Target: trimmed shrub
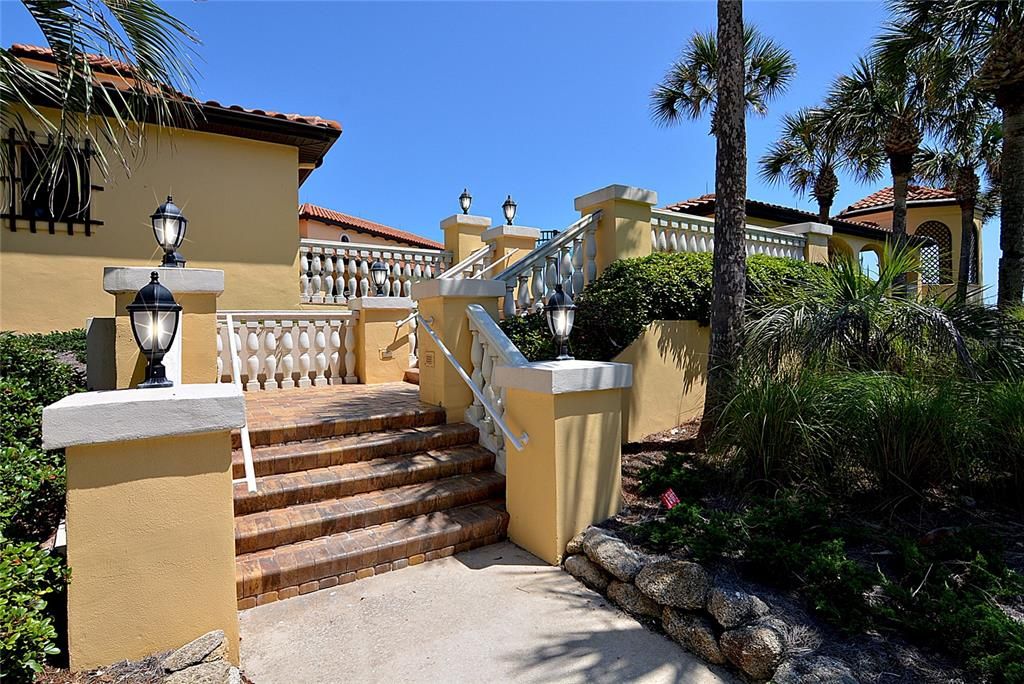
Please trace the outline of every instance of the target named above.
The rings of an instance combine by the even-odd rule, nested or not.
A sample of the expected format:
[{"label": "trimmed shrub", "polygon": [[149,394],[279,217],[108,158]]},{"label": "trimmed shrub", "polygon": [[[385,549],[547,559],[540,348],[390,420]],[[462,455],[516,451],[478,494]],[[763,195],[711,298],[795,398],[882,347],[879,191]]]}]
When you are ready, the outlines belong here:
[{"label": "trimmed shrub", "polygon": [[[580,359],[610,360],[636,339],[650,322],[657,320],[695,320],[705,326],[709,321],[711,305],[712,253],[656,253],[649,256],[615,261],[578,297],[575,324],[570,344],[573,354]],[[757,255],[747,259],[749,295],[756,298],[769,289],[806,279],[814,266],[790,259]],[[529,360],[538,360],[555,358],[543,314],[535,313],[501,322],[502,328]]]},{"label": "trimmed shrub", "polygon": [[46,615],[46,597],[58,591],[65,581],[67,573],[62,560],[43,551],[33,542],[13,545],[5,545],[0,551],[0,672],[15,682],[29,682],[41,669],[46,656],[59,653],[56,643],[57,633],[51,621]]}]

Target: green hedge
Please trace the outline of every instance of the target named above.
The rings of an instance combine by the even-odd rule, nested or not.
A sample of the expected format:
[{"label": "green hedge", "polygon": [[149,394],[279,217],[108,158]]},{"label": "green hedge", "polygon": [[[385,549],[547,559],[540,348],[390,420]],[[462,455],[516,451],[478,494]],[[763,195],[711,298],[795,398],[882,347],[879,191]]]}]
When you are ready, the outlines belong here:
[{"label": "green hedge", "polygon": [[[570,342],[571,351],[579,359],[610,360],[637,338],[650,322],[657,320],[695,320],[705,326],[709,321],[711,307],[712,253],[656,253],[649,256],[613,262],[578,298],[575,324]],[[805,279],[815,266],[791,259],[758,255],[747,259],[749,295],[754,298],[767,287]],[[555,353],[543,315],[538,313],[502,321],[502,328],[529,360],[554,359]]]},{"label": "green hedge", "polygon": [[63,561],[42,551],[39,546],[55,528],[63,514],[65,504],[64,456],[60,451],[44,452],[41,448],[41,417],[43,407],[85,387],[83,373],[60,361],[56,354],[70,352],[80,360],[84,357],[84,330],[37,335],[0,334],[0,544],[3,548],[0,557],[0,672],[13,681],[30,681],[47,656],[57,652],[55,629],[47,607],[47,596],[61,593],[66,574]]}]

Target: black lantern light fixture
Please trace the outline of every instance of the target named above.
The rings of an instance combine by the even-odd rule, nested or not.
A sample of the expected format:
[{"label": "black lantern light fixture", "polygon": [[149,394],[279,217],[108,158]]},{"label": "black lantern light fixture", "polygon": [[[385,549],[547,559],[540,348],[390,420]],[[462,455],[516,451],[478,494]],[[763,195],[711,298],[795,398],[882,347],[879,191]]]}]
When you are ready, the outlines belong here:
[{"label": "black lantern light fixture", "polygon": [[564,292],[561,284],[556,284],[554,293],[549,299],[545,308],[545,314],[550,332],[559,351],[556,360],[571,360],[574,358],[568,352],[568,342],[573,326],[576,307],[569,295]]},{"label": "black lantern light fixture", "polygon": [[502,206],[507,225],[512,225],[517,211],[517,203],[508,195]]},{"label": "black lantern light fixture", "polygon": [[126,307],[129,312],[133,334],[136,342],[144,356],[148,359],[145,381],[137,387],[141,388],[169,387],[174,384],[168,379],[162,361],[172,344],[179,326],[181,307],[175,300],[170,290],[159,283],[159,274],[155,270],[151,275],[151,281],[139,290],[133,302]]},{"label": "black lantern light fixture", "polygon": [[184,258],[177,251],[180,247],[184,239],[188,221],[179,208],[174,204],[171,195],[150,217],[155,238],[160,246],[165,252],[162,263],[163,267],[184,267],[186,262]]},{"label": "black lantern light fixture", "polygon": [[468,214],[470,208],[472,203],[472,195],[468,193],[468,188],[465,188],[463,192],[459,197],[459,201],[463,214]]},{"label": "black lantern light fixture", "polygon": [[384,287],[387,282],[389,267],[382,261],[378,259],[372,265],[370,270],[372,281],[376,289],[376,296],[385,296]]}]

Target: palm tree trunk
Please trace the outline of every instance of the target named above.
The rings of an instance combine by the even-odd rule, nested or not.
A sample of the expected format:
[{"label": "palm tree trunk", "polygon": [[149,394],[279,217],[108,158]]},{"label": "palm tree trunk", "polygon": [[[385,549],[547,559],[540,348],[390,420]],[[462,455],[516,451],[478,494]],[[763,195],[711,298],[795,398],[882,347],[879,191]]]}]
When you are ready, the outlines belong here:
[{"label": "palm tree trunk", "polygon": [[744,233],[745,222],[746,169],[745,101],[744,94],[744,48],[742,6],[741,0],[718,0],[718,98],[716,114],[716,166],[713,289],[708,375],[702,432],[707,435],[714,427],[724,405],[731,395],[738,355],[743,322],[746,276]]},{"label": "palm tree trunk", "polygon": [[[907,195],[910,175],[912,168],[912,157],[901,154],[890,156],[890,166],[893,182],[893,209],[892,230],[894,242],[898,249],[906,243],[907,227]],[[907,273],[899,275],[894,281],[894,292],[897,296],[904,297],[908,296],[907,285]]]},{"label": "palm tree trunk", "polygon": [[956,290],[956,301],[962,303],[966,301],[972,254],[974,253],[973,242],[975,238],[974,231],[974,222],[975,206],[973,202],[965,201],[960,203],[961,217],[961,232],[959,266]]},{"label": "palm tree trunk", "polygon": [[819,204],[818,221],[823,224],[828,225],[830,218],[830,211],[833,201],[831,198],[827,200],[819,199],[818,204]]},{"label": "palm tree trunk", "polygon": [[1024,101],[1018,101],[1003,107],[1003,144],[1001,160],[1001,175],[1000,244],[1002,255],[999,262],[997,303],[1000,308],[1019,306],[1024,298]]}]

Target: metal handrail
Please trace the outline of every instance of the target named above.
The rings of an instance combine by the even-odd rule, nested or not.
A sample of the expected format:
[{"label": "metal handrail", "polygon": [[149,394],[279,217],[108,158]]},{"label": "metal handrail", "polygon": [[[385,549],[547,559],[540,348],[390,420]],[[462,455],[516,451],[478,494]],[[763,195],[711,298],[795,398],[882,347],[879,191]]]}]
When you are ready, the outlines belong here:
[{"label": "metal handrail", "polygon": [[513,248],[512,250],[482,270],[481,272],[470,277],[473,279],[481,278],[485,272],[486,273],[502,262],[506,261],[520,250],[519,248]]},{"label": "metal handrail", "polygon": [[536,262],[546,259],[549,255],[559,250],[566,245],[574,241],[591,223],[598,220],[601,214],[600,209],[581,218],[569,226],[553,239],[538,247],[525,257],[498,274],[494,279],[501,281],[508,281],[516,278],[525,271],[530,270]]},{"label": "metal handrail", "polygon": [[511,429],[493,407],[481,390],[475,384],[470,377],[444,344],[430,325],[434,318],[426,319],[417,312],[416,317],[446,358],[470,389],[474,396],[480,403],[494,422],[502,431],[505,436],[518,451],[522,451],[529,440],[528,434],[524,432],[519,436],[514,435]]},{"label": "metal handrail", "polygon": [[[257,490],[247,417],[240,430],[246,485],[249,493],[253,493]],[[241,363],[233,321],[234,314],[228,313],[226,317],[227,331],[231,355],[233,384],[241,391],[242,387],[240,376]]]},{"label": "metal handrail", "polygon": [[461,261],[451,266],[436,278],[439,279],[454,279],[457,274],[467,269],[468,267],[481,260],[491,251],[491,245],[485,245],[469,255]]}]

